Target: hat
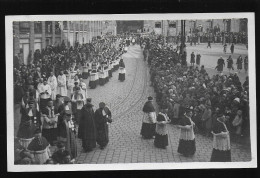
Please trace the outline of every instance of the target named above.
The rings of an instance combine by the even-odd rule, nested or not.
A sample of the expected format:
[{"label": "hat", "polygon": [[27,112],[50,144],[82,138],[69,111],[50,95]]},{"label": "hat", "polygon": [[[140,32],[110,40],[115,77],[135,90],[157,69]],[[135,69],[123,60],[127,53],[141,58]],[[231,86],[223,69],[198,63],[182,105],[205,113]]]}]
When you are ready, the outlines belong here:
[{"label": "hat", "polygon": [[104,102],[100,102],[99,105],[99,107],[105,107],[105,103]]},{"label": "hat", "polygon": [[149,96],[148,99],[149,101],[153,100],[153,97]]},{"label": "hat", "polygon": [[87,98],[87,102],[91,103],[92,99],[93,98]]},{"label": "hat", "polygon": [[62,148],[66,146],[61,142],[58,142],[57,145],[58,148]]},{"label": "hat", "polygon": [[240,103],[240,99],[239,98],[235,98],[234,101],[238,101],[236,102]]},{"label": "hat", "polygon": [[69,97],[65,96],[64,98],[64,102],[70,102],[71,100]]}]

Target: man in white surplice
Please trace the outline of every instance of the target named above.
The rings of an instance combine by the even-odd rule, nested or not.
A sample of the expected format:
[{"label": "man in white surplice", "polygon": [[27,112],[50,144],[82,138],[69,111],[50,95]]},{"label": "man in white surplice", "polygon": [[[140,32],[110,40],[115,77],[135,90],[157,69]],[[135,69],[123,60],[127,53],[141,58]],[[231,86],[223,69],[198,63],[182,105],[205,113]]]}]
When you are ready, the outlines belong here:
[{"label": "man in white surplice", "polygon": [[63,75],[63,71],[60,71],[60,75],[59,75],[57,80],[58,84],[57,90],[57,94],[60,94],[62,96],[67,96],[67,90],[66,81],[66,77],[64,73]]},{"label": "man in white surplice", "polygon": [[51,98],[52,100],[56,100],[56,96],[57,86],[57,81],[56,76],[55,78],[53,71],[52,73],[51,71],[50,76],[48,79],[47,83],[50,85],[52,93],[51,94]]},{"label": "man in white surplice", "polygon": [[82,93],[85,99],[88,97],[87,94],[87,86],[83,79],[84,78],[80,78],[80,82],[79,85],[82,91]]},{"label": "man in white surplice", "polygon": [[47,106],[48,100],[51,96],[51,86],[47,83],[47,79],[45,77],[43,80],[43,83],[39,83],[38,86],[38,90],[40,98],[40,108],[41,110]]}]

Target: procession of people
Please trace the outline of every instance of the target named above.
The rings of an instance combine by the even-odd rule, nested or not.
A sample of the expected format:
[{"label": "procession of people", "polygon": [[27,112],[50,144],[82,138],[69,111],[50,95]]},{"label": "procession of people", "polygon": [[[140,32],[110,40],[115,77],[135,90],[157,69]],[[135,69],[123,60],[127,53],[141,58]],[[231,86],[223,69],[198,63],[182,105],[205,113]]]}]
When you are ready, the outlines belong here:
[{"label": "procession of people", "polygon": [[[112,76],[112,72],[116,71],[120,67],[119,78],[120,82],[125,80],[125,65],[122,58],[122,54],[126,52],[123,47],[126,46],[126,41],[117,41],[116,37],[110,37],[97,40],[99,39],[94,40],[90,43],[81,45],[77,44],[73,47],[67,48],[62,42],[61,46],[48,46],[40,52],[37,49],[34,54],[34,60],[27,65],[17,63],[14,67],[14,103],[21,103],[21,121],[17,135],[18,143],[33,159],[35,164],[42,164],[52,162],[59,164],[68,163],[68,161],[61,161],[61,158],[52,158],[48,147],[55,146],[58,148],[54,153],[54,156],[69,158],[71,163],[77,156],[77,145],[76,143],[77,137],[82,140],[83,151],[91,151],[96,145],[96,141],[103,150],[108,143],[108,128],[105,124],[113,122],[111,112],[104,102],[100,103],[100,108],[94,113],[91,102],[91,98],[88,97],[87,88],[87,84],[83,81],[90,76],[89,84],[89,88],[96,88],[92,86],[91,74],[96,73],[98,82],[94,83],[104,85]],[[34,143],[35,137],[39,134],[38,141]],[[38,160],[34,159],[37,152]]]},{"label": "procession of people", "polygon": [[[28,154],[22,158],[36,164],[73,164],[77,156],[77,139],[81,140],[81,145],[84,152],[90,152],[98,146],[101,150],[105,149],[109,142],[109,126],[112,122],[112,113],[105,102],[100,102],[97,110],[93,109],[92,99],[88,93],[88,89],[95,89],[97,85],[104,86],[109,80],[115,71],[119,69],[118,80],[122,82],[126,80],[126,67],[122,55],[128,51],[130,45],[140,44],[143,51],[143,61],[148,64],[151,76],[150,80],[155,92],[155,97],[149,96],[142,109],[143,115],[140,133],[143,139],[154,139],[154,146],[160,149],[166,149],[168,145],[168,124],[174,124],[179,130],[180,134],[177,152],[187,157],[193,156],[196,152],[196,134],[202,134],[208,137],[213,136],[213,149],[210,161],[231,161],[231,155],[230,140],[249,136],[249,86],[248,77],[242,85],[237,74],[229,72],[234,69],[232,55],[227,59],[227,67],[230,75],[224,75],[225,60],[221,56],[217,62],[217,74],[210,77],[201,62],[201,54],[192,52],[190,57],[190,65],[187,64],[187,51],[181,52],[179,46],[174,50],[172,46],[166,45],[161,37],[142,37],[133,35],[129,37],[110,37],[97,39],[83,45],[77,44],[73,47],[68,48],[63,43],[59,46],[49,46],[41,52],[35,51],[33,62],[27,65],[14,65],[14,101],[21,104],[21,121],[17,135],[18,144]],[[239,73],[242,68],[243,59],[240,55],[236,62]],[[244,60],[244,69],[248,70],[248,61],[247,56]],[[50,146],[56,146],[54,153],[50,153]],[[155,103],[160,108],[158,113],[155,108]],[[234,54],[234,44],[230,51]],[[89,78],[88,85],[84,80]]]}]

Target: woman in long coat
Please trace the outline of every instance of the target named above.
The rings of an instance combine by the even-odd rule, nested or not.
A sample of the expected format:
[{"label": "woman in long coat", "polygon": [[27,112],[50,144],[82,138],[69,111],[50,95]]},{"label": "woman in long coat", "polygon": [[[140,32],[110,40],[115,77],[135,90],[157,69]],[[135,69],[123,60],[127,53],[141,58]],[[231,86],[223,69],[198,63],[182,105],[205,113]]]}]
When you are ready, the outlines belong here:
[{"label": "woman in long coat", "polygon": [[201,55],[199,54],[197,54],[196,57],[196,65],[199,66],[200,66]]},{"label": "woman in long coat", "polygon": [[231,69],[234,70],[233,65],[233,59],[231,58],[231,54],[227,60],[227,67],[229,70],[229,74],[230,72]]},{"label": "woman in long coat", "polygon": [[242,66],[243,60],[241,55],[240,55],[237,60],[237,63],[236,61],[238,71],[240,72],[241,68],[242,70]]},{"label": "woman in long coat", "polygon": [[93,106],[91,103],[91,99],[89,98],[88,98],[86,103],[81,110],[81,116],[79,124],[78,135],[78,139],[79,137],[82,141],[83,150],[87,152],[92,151],[92,149],[96,147],[96,127],[95,123]]},{"label": "woman in long coat", "polygon": [[246,73],[248,69],[248,57],[247,55],[244,59],[244,67]]},{"label": "woman in long coat", "polygon": [[180,136],[178,149],[178,153],[179,153],[185,156],[191,156],[195,154],[196,149],[195,140],[195,136],[194,131],[195,123],[191,120],[192,114],[192,110],[188,108],[186,108],[186,111],[181,119],[179,123],[180,132]]},{"label": "woman in long coat", "polygon": [[224,65],[225,67],[225,62],[223,58],[222,59],[222,55],[218,60],[217,63],[217,67],[216,68],[220,74],[223,70]]},{"label": "woman in long coat", "polygon": [[195,60],[195,55],[193,51],[191,55],[191,61],[190,59],[191,66],[194,66]]}]

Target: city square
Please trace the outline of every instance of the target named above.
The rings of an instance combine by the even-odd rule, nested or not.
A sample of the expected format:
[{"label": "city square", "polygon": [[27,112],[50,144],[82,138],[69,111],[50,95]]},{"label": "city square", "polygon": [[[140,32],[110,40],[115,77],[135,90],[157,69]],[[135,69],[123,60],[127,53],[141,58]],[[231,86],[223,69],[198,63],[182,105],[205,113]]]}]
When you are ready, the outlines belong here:
[{"label": "city square", "polygon": [[[245,20],[233,19],[228,22],[218,19],[217,22],[202,20],[191,26],[186,26],[186,34],[183,34],[183,26],[178,22],[157,21],[151,22],[130,22],[96,21],[66,22],[66,27],[64,22],[30,22],[26,25],[14,21],[14,36],[20,38],[14,39],[14,59],[27,66],[31,64],[38,65],[35,61],[44,60],[36,55],[43,49],[50,49],[50,54],[44,54],[50,59],[60,60],[63,56],[70,55],[73,62],[69,63],[75,68],[67,73],[69,77],[77,75],[83,81],[79,80],[81,88],[84,82],[87,89],[80,89],[86,91],[84,105],[91,103],[94,111],[99,109],[100,103],[104,102],[106,107],[111,111],[112,122],[106,122],[108,135],[107,144],[103,147],[94,146],[91,150],[85,150],[82,138],[78,138],[80,124],[86,115],[77,118],[80,111],[77,104],[77,110],[72,112],[72,119],[75,125],[75,141],[76,155],[71,163],[78,164],[100,164],[123,163],[157,163],[208,162],[212,161],[213,137],[211,133],[207,134],[200,130],[195,132],[196,150],[192,156],[187,156],[179,153],[180,129],[179,124],[173,123],[167,123],[167,145],[163,150],[155,145],[156,136],[150,139],[145,139],[141,133],[143,122],[147,116],[143,109],[148,99],[153,97],[152,101],[156,114],[161,113],[162,108],[169,107],[169,101],[175,104],[174,98],[165,103],[158,93],[157,83],[153,80],[153,76],[160,76],[151,70],[158,59],[152,56],[158,53],[164,54],[172,52],[181,56],[172,59],[178,61],[175,65],[185,69],[195,70],[199,70],[203,65],[210,79],[217,75],[229,77],[231,73],[239,79],[241,87],[245,83],[248,73],[243,66],[240,72],[236,64],[239,56],[245,59],[248,55],[247,43],[235,41],[231,41],[229,35],[226,42],[213,41],[214,35],[214,26],[223,29],[219,30],[229,33],[236,31],[238,36],[245,28],[238,25],[240,20],[242,25]],[[249,125],[237,134],[233,130],[230,137],[231,162],[249,162],[252,158],[251,152],[250,127]],[[22,124],[22,107],[28,108],[22,97],[14,102],[14,135],[19,140],[19,130]],[[103,73],[107,68],[113,72],[103,80],[102,75],[98,75],[100,81],[92,87],[93,77],[97,73]],[[59,144],[58,135],[49,148],[51,156],[58,150]],[[192,52],[201,56],[199,64],[192,68],[191,59]],[[46,70],[58,75],[61,69],[51,64]],[[72,103],[75,92],[73,88],[73,92],[64,97],[61,93],[62,103],[69,99]],[[220,56],[224,59],[225,64],[221,72],[217,67]],[[201,34],[195,30],[200,28],[204,27],[203,35],[208,37],[206,41],[201,40]],[[227,59],[230,55],[233,60],[233,70],[229,71]],[[119,70],[112,70],[111,66],[115,58],[119,63]],[[36,102],[41,111],[47,105],[43,106],[40,95]],[[186,112],[195,111],[196,104],[189,104]],[[21,28],[33,34],[28,36],[22,33]],[[196,40],[190,45],[190,36],[195,35]],[[184,65],[182,56],[183,52],[187,53]],[[49,76],[48,71],[45,76],[41,76],[44,82]],[[38,83],[34,83],[34,89],[39,91]],[[229,49],[234,42],[234,53]],[[222,47],[226,43],[227,45],[225,54]],[[77,85],[73,82],[72,86],[77,90]],[[65,87],[69,90],[68,79]],[[244,98],[235,97],[239,102]],[[97,68],[93,67],[93,63],[97,63]],[[88,77],[84,77],[87,68]],[[170,99],[171,92],[166,92]],[[73,51],[66,54],[62,51]],[[40,30],[35,33],[36,26]],[[174,96],[179,94],[176,89]],[[215,125],[212,120],[212,130]],[[48,161],[53,161],[50,155]],[[21,53],[21,49],[28,51]],[[125,79],[121,80],[122,73]],[[246,93],[244,88],[240,91]],[[209,21],[212,26],[207,26]],[[29,51],[37,51],[33,54]],[[111,54],[117,54],[116,58]],[[43,118],[40,122],[46,122]],[[159,58],[164,59],[162,54]],[[58,34],[56,27],[60,30]],[[62,112],[59,112],[59,119]],[[37,133],[42,132],[37,129]],[[76,62],[74,67],[74,58]],[[211,43],[210,48],[207,46]]]}]

